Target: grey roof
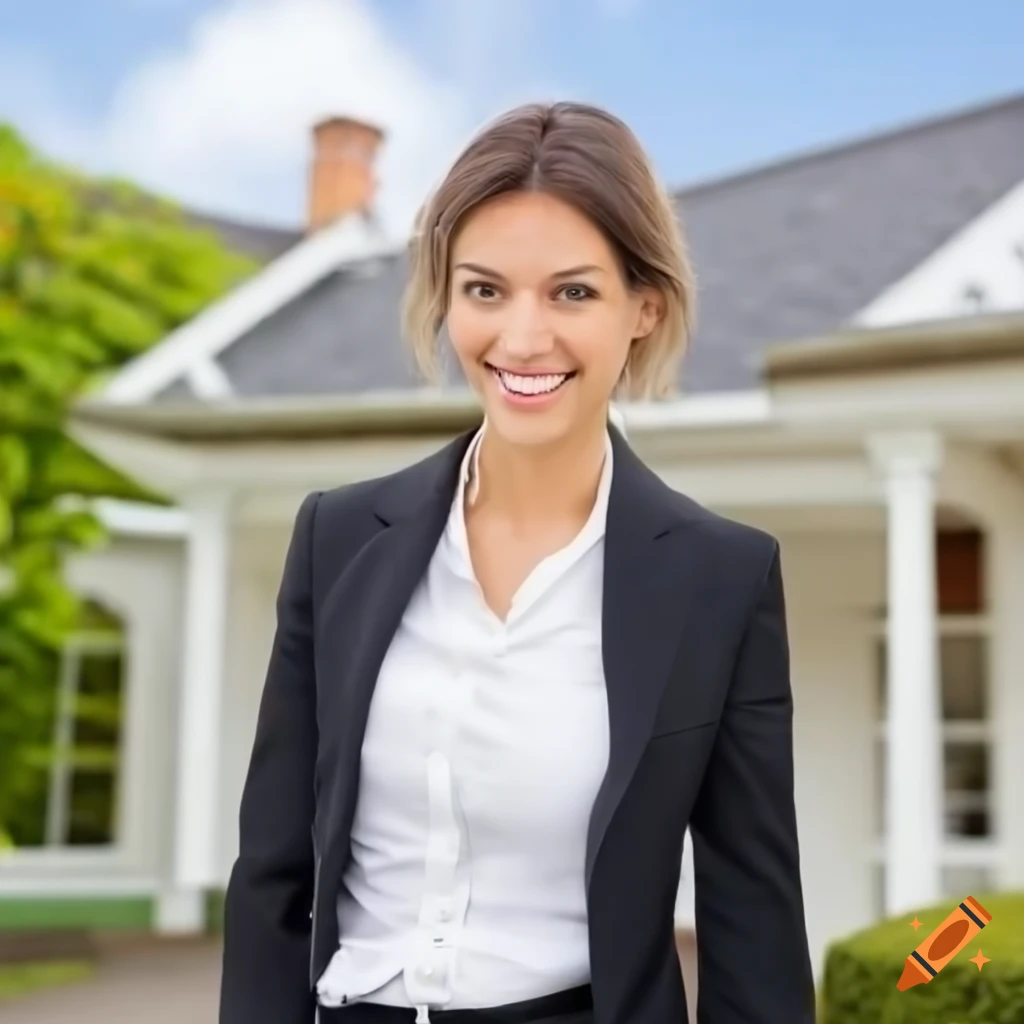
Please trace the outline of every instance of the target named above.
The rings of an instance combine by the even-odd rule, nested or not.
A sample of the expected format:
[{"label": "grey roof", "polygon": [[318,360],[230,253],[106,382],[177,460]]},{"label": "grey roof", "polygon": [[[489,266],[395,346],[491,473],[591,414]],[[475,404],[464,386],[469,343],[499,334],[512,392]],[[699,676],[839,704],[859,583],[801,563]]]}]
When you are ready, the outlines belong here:
[{"label": "grey roof", "polygon": [[[265,320],[240,341],[229,347],[218,359],[238,395],[305,395],[328,392],[353,392],[418,387],[422,383],[408,347],[402,341],[400,326],[400,299],[407,271],[405,255],[394,255],[361,265],[357,270],[340,271],[320,281],[298,300]],[[448,379],[454,383],[462,378],[451,365]]]},{"label": "grey roof", "polygon": [[196,211],[186,210],[183,215],[192,225],[210,230],[217,234],[228,247],[261,263],[265,263],[274,259],[301,240],[303,233],[292,228],[247,223]]},{"label": "grey roof", "polygon": [[797,159],[678,194],[699,280],[701,306],[700,325],[684,374],[686,386],[696,391],[752,386],[759,376],[764,350],[772,342],[822,334],[837,329],[1024,178],[1024,100],[1024,96],[979,110]]},{"label": "grey roof", "polygon": [[[682,190],[676,196],[698,276],[700,307],[698,331],[682,372],[682,389],[692,392],[749,388],[759,381],[766,347],[774,342],[827,333],[837,329],[1024,178],[1024,95],[1005,101]],[[342,393],[416,386],[418,380],[399,337],[398,310],[405,270],[402,256],[332,275],[233,343],[218,360],[240,395],[269,395]],[[160,397],[184,397],[188,389],[175,385]]]}]

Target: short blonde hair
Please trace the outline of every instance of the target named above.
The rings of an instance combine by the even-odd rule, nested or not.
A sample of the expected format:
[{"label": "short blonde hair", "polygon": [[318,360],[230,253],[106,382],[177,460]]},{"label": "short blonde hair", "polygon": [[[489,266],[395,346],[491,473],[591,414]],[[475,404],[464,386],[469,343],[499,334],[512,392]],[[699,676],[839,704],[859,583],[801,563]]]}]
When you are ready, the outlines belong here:
[{"label": "short blonde hair", "polygon": [[438,377],[438,338],[447,314],[450,288],[450,249],[456,231],[475,206],[500,195],[517,191],[542,191],[562,199],[584,214],[602,231],[618,256],[629,286],[655,288],[665,299],[664,317],[649,335],[634,342],[618,389],[630,398],[658,397],[670,391],[675,383],[678,363],[687,346],[693,326],[695,301],[693,275],[676,212],[634,134],[621,120],[606,111],[585,104],[562,102],[519,106],[493,121],[466,147],[419,215],[411,244],[411,273],[403,304],[403,327],[422,371],[430,380]]}]

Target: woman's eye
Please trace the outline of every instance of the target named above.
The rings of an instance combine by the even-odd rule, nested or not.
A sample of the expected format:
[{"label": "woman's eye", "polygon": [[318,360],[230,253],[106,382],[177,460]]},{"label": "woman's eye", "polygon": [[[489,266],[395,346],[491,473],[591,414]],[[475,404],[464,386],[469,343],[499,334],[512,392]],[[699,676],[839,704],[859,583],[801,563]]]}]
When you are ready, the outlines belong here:
[{"label": "woman's eye", "polygon": [[464,288],[465,293],[475,298],[487,301],[494,299],[497,295],[497,291],[494,286],[483,282],[472,282],[467,284]]},{"label": "woman's eye", "polygon": [[580,285],[566,285],[561,289],[560,294],[565,298],[572,302],[578,302],[590,298],[593,294],[590,289]]}]

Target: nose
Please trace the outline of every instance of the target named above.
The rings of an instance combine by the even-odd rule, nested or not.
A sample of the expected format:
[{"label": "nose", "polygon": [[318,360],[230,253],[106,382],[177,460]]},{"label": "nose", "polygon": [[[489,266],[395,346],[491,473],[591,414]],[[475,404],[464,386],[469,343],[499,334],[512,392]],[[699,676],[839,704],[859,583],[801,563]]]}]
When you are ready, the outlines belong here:
[{"label": "nose", "polygon": [[515,360],[527,360],[548,354],[553,350],[555,337],[541,304],[533,296],[523,295],[506,307],[506,317],[501,326],[501,346],[505,354]]}]

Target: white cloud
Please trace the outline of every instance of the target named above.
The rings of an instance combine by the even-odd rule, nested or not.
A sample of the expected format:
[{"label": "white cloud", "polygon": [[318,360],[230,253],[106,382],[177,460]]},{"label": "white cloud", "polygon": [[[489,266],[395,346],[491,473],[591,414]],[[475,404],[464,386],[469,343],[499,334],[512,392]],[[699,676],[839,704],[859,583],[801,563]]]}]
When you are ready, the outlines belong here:
[{"label": "white cloud", "polygon": [[338,113],[367,118],[388,133],[380,155],[378,204],[386,226],[397,236],[405,232],[417,207],[472,131],[497,110],[528,98],[555,98],[565,92],[533,83],[529,63],[532,33],[545,22],[545,0],[519,0],[518,4],[481,4],[479,0],[421,0],[410,7],[417,49],[430,57],[433,72],[389,34],[369,0],[224,0],[196,18],[184,43],[140,64],[123,79],[100,118],[84,119],[59,92],[55,69],[23,60],[20,65],[0,60],[0,88],[6,96],[23,96],[20,105],[5,101],[6,112],[34,141],[57,158],[76,162],[86,168],[127,177],[202,210],[258,221],[300,223],[304,215],[310,127],[320,117]]},{"label": "white cloud", "polygon": [[237,0],[198,21],[185,48],[142,66],[118,90],[103,134],[109,162],[135,177],[202,207],[254,217],[299,219],[302,215],[309,126],[320,117],[339,112],[364,118],[385,127],[389,137],[380,157],[380,206],[395,229],[407,223],[428,184],[443,166],[462,131],[466,116],[456,91],[426,74],[388,38],[363,4],[353,0]]}]

